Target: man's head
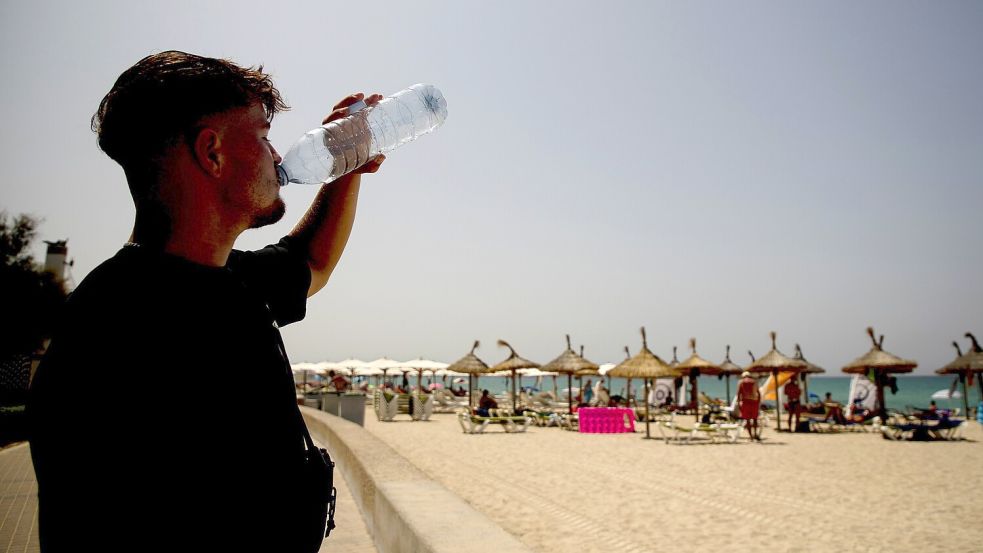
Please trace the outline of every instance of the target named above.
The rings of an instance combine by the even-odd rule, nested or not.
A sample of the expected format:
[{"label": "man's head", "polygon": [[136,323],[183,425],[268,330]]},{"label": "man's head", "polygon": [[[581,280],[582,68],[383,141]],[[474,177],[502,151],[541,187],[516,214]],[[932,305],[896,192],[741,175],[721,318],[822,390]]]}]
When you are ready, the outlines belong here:
[{"label": "man's head", "polygon": [[[177,172],[185,179],[201,178],[215,180],[217,185],[231,185],[232,179],[266,178],[268,171],[276,178],[273,159],[280,159],[270,146],[265,154],[268,159],[249,159],[264,154],[263,150],[241,140],[229,140],[233,133],[260,127],[261,137],[249,137],[261,145],[273,116],[287,107],[268,75],[260,68],[242,68],[231,62],[174,51],[167,51],[144,58],[121,74],[112,88],[103,99],[92,120],[92,128],[97,134],[100,148],[123,167],[138,210],[160,205],[168,191],[161,188],[162,182]],[[281,217],[283,208],[277,192],[275,200],[262,199],[270,205],[257,209],[253,226]],[[232,205],[246,200],[235,196],[257,183],[238,182],[239,191],[229,190],[227,194]],[[174,167],[177,159],[189,160],[195,171]]]}]

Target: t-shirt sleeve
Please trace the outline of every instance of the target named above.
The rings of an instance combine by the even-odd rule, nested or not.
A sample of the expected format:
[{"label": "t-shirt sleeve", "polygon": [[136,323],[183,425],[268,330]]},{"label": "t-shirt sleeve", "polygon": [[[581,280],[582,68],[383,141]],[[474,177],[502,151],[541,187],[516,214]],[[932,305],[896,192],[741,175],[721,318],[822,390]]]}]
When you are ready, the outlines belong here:
[{"label": "t-shirt sleeve", "polygon": [[255,251],[233,251],[229,261],[229,268],[256,294],[269,306],[279,326],[283,326],[301,320],[305,317],[307,296],[311,281],[311,273],[302,247],[292,237],[285,237],[277,243]]}]

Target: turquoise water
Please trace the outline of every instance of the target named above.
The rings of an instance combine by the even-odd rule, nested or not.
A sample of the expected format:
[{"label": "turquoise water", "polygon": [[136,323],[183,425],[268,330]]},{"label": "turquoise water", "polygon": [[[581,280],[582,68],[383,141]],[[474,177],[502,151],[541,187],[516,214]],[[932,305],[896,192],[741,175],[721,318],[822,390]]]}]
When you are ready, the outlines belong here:
[{"label": "turquoise water", "polygon": [[[932,394],[940,390],[948,390],[952,385],[955,377],[945,376],[909,376],[899,375],[898,380],[898,391],[896,395],[892,395],[889,389],[885,389],[885,400],[888,408],[903,410],[909,406],[926,408],[931,400]],[[835,400],[846,403],[852,376],[840,376],[826,377],[820,376],[808,378],[807,385],[809,393],[823,397],[826,392],[830,392]],[[712,397],[724,399],[726,395],[726,382],[715,377],[700,377],[698,384],[699,390]],[[502,392],[510,385],[508,379],[492,376],[480,378],[479,388],[491,390],[492,394]],[[626,379],[612,378],[607,385],[612,395],[625,395]],[[971,408],[980,402],[979,382],[977,379],[968,390],[968,402]],[[961,398],[935,400],[938,406],[944,408],[963,408],[963,402]],[[641,398],[643,394],[643,382],[632,379],[632,388],[636,397]],[[542,390],[553,390],[552,378],[546,377],[542,379]],[[561,390],[567,387],[566,377],[557,377],[557,388]],[[522,378],[522,386],[535,386],[536,378]],[[737,378],[730,378],[730,393],[735,394]],[[961,382],[956,389],[962,393]],[[577,387],[577,380],[573,379],[573,386]]]}]

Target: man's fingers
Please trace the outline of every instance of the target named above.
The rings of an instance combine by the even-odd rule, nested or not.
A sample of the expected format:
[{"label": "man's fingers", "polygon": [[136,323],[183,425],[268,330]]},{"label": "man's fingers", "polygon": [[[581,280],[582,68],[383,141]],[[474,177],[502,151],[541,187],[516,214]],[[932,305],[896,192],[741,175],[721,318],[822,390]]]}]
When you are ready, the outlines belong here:
[{"label": "man's fingers", "polygon": [[372,160],[367,163],[358,169],[356,172],[361,173],[373,173],[377,172],[380,167],[385,160],[386,159],[384,155],[378,155]]},{"label": "man's fingers", "polygon": [[367,105],[369,103],[365,98],[363,93],[360,92],[354,93],[344,98],[335,105],[332,112],[325,117],[322,121],[322,125],[346,116],[349,114],[348,108],[353,105],[361,101],[365,101]]},{"label": "man's fingers", "polygon": [[354,93],[346,97],[340,101],[335,105],[333,109],[337,110],[341,108],[346,108],[351,105],[356,103],[364,99],[364,94],[360,92]]}]

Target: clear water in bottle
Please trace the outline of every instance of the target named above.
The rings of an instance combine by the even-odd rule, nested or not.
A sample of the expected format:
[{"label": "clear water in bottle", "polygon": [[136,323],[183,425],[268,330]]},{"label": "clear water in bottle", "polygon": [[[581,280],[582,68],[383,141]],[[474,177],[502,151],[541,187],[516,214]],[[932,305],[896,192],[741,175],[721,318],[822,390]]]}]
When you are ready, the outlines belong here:
[{"label": "clear water in bottle", "polygon": [[380,154],[385,154],[438,128],[447,117],[446,100],[434,85],[417,84],[384,99],[377,104],[312,130],[301,137],[284,156],[278,170],[281,186],[289,183],[318,184],[332,181],[358,168]]}]

